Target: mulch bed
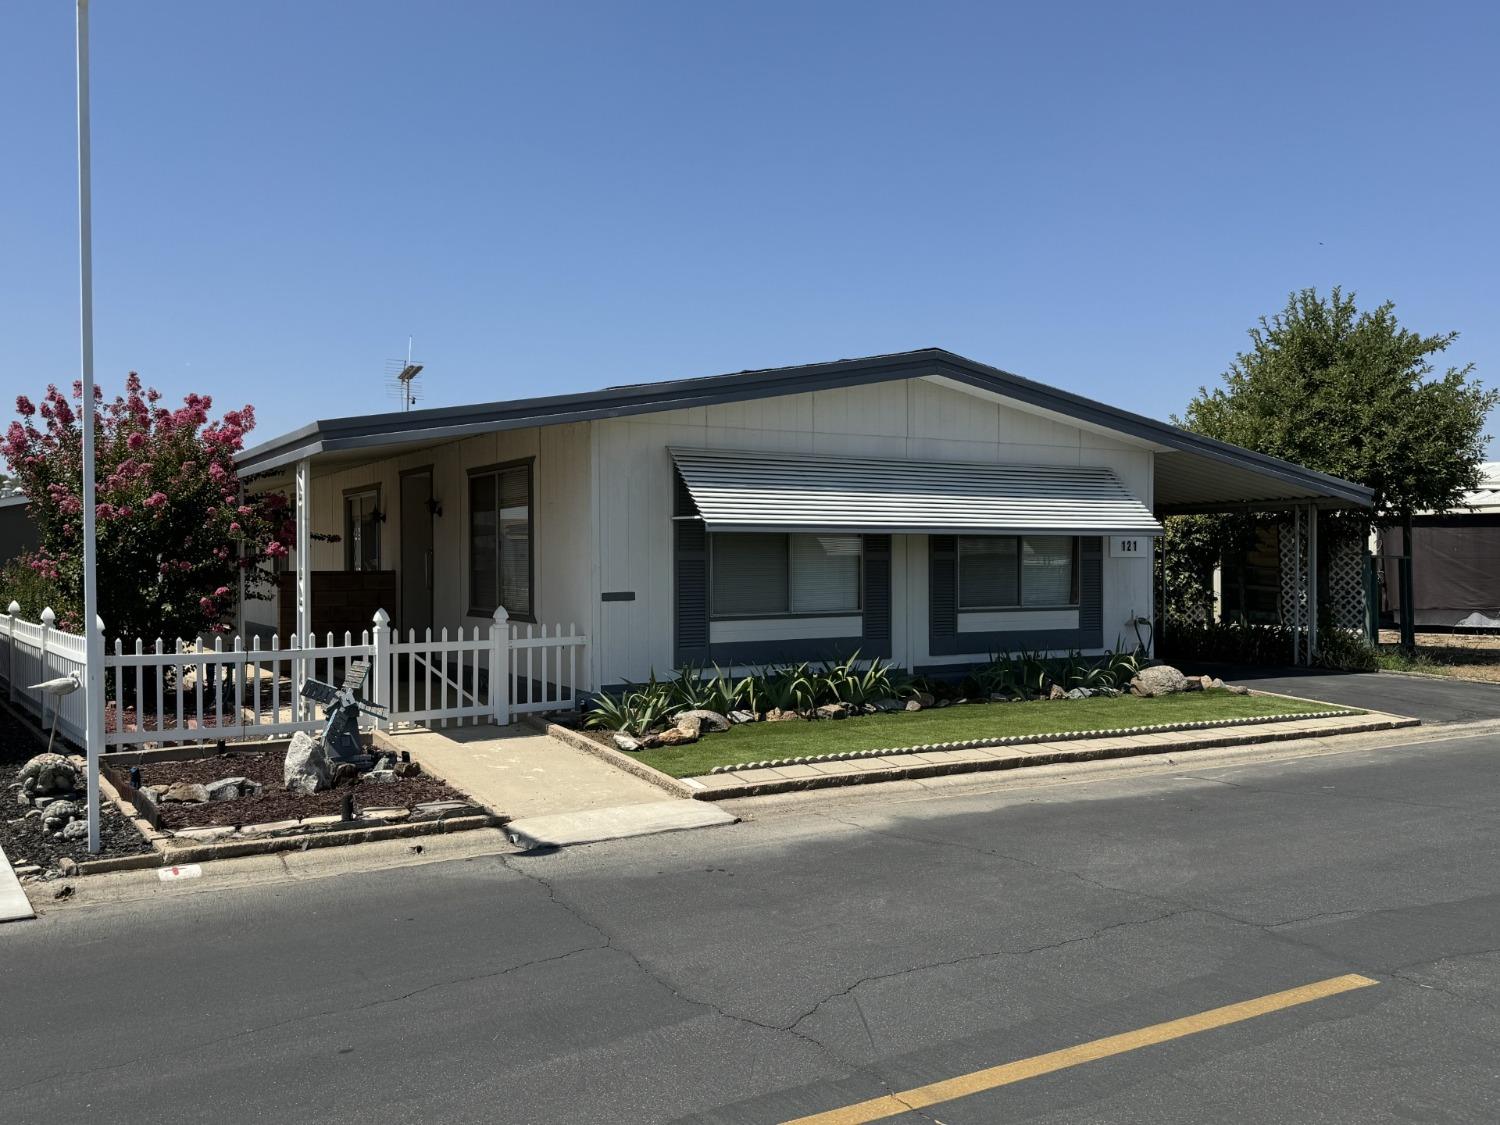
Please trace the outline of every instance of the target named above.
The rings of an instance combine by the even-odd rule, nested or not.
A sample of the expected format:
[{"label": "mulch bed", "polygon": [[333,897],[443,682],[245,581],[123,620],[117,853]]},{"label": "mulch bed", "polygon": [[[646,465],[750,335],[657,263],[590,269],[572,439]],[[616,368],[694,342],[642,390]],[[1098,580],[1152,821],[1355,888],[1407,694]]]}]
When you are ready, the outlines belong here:
[{"label": "mulch bed", "polygon": [[5,803],[0,809],[0,845],[13,865],[35,864],[53,868],[62,857],[70,857],[79,862],[152,852],[151,846],[109,800],[102,800],[100,821],[101,852],[89,853],[86,842],[54,840],[43,828],[40,817],[25,818],[9,786],[22,765],[45,749],[24,724],[0,708],[0,797]]},{"label": "mulch bed", "polygon": [[285,790],[283,778],[284,751],[229,753],[199,759],[145,763],[140,766],[143,786],[177,782],[206,783],[224,778],[244,777],[264,785],[261,795],[203,804],[162,803],[162,826],[168,828],[248,825],[340,813],[344,795],[352,791],[356,810],[369,807],[401,807],[431,801],[469,799],[445,783],[424,775],[385,783],[357,782],[309,795]]}]

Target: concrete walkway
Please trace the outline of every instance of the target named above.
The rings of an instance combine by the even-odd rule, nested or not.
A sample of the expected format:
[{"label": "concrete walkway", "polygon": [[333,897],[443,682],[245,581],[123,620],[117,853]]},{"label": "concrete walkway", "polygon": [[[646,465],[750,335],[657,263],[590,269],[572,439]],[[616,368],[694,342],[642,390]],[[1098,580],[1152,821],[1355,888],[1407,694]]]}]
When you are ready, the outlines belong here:
[{"label": "concrete walkway", "polygon": [[418,729],[383,736],[391,746],[408,751],[426,769],[469,794],[496,813],[522,818],[658,802],[671,798],[666,791],[557,740],[521,727],[482,725],[433,730]]},{"label": "concrete walkway", "polygon": [[31,919],[36,915],[4,851],[0,848],[0,923]]}]

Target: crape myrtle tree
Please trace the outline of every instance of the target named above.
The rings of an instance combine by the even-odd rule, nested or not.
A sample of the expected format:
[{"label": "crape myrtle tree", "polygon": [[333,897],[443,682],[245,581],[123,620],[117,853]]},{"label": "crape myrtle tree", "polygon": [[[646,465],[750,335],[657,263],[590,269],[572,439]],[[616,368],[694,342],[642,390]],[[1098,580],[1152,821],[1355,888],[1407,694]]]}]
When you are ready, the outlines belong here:
[{"label": "crape myrtle tree", "polygon": [[[127,377],[124,394],[107,403],[96,387],[97,571],[100,613],[110,636],[175,639],[229,631],[235,613],[240,575],[244,574],[247,597],[268,597],[273,575],[261,562],[285,555],[296,531],[284,496],[273,493],[242,499],[233,460],[255,422],[252,406],[227,411],[215,420],[209,396],[188,394],[179,407],[169,407],[132,372]],[[81,383],[75,383],[71,397],[50,385],[39,404],[22,395],[0,449],[16,481],[30,499],[30,512],[39,532],[39,548],[6,567],[0,597],[18,600],[31,619],[50,603],[62,628],[76,632],[82,628]]]},{"label": "crape myrtle tree", "polygon": [[[1200,433],[1366,485],[1374,491],[1374,513],[1345,513],[1328,520],[1332,535],[1361,536],[1374,526],[1409,525],[1413,512],[1449,509],[1478,484],[1486,418],[1498,397],[1472,377],[1472,363],[1436,374],[1433,361],[1455,342],[1457,332],[1423,335],[1400,326],[1391,301],[1361,312],[1354,294],[1335,287],[1326,298],[1311,287],[1291,294],[1284,308],[1249,331],[1251,348],[1237,355],[1218,388],[1201,388],[1177,423]],[[1179,588],[1203,588],[1211,579],[1212,541],[1231,551],[1245,542],[1247,517],[1186,517],[1168,522],[1169,588],[1173,541],[1187,546],[1181,557],[1191,573],[1176,575]]]}]

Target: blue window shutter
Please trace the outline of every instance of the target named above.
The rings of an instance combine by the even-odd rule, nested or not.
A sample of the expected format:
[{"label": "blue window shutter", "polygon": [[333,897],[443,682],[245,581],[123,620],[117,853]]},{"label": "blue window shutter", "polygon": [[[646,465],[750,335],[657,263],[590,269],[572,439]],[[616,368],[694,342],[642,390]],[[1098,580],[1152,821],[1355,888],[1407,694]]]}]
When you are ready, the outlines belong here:
[{"label": "blue window shutter", "polygon": [[[674,520],[674,660],[677,665],[708,662],[709,656],[708,569],[706,530],[701,520],[678,518]],[[681,477],[675,473],[674,513],[677,517],[697,516],[696,508]]]},{"label": "blue window shutter", "polygon": [[1102,647],[1102,569],[1103,541],[1101,536],[1081,537],[1079,544],[1079,639],[1076,647],[1088,649]]},{"label": "blue window shutter", "polygon": [[954,652],[957,640],[957,540],[955,536],[929,536],[929,651],[935,654]]},{"label": "blue window shutter", "polygon": [[861,656],[890,658],[892,650],[891,633],[891,535],[864,535],[863,540],[863,635]]}]

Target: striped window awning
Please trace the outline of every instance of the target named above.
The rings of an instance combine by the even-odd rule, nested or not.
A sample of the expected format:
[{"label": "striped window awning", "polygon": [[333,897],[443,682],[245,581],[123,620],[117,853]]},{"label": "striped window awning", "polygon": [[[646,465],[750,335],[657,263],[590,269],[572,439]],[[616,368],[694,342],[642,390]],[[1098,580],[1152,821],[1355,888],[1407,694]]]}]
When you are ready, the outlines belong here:
[{"label": "striped window awning", "polygon": [[1147,507],[1108,468],[917,461],[673,447],[669,451],[700,516],[709,531],[827,531],[935,534],[996,532],[1018,534],[1160,535],[1163,529]]}]

